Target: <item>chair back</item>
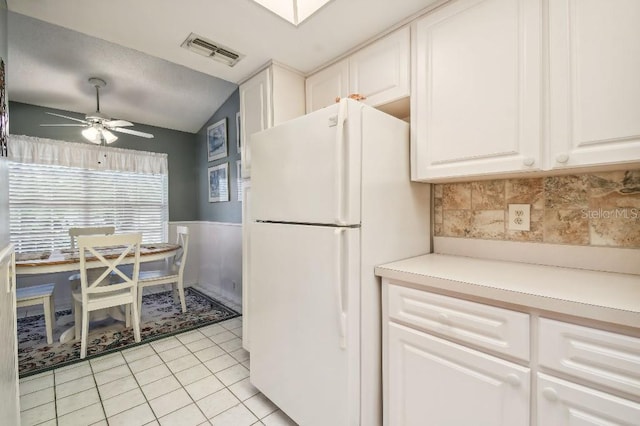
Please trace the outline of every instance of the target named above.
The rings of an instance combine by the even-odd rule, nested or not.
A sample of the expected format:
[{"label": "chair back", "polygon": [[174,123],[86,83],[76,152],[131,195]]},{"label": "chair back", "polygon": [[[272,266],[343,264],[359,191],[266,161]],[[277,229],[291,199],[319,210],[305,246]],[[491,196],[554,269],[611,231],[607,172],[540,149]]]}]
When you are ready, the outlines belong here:
[{"label": "chair back", "polygon": [[[103,235],[84,235],[78,237],[78,246],[80,258],[80,272],[83,302],[85,303],[92,294],[106,294],[132,288],[137,289],[139,273],[140,257],[140,247],[142,236],[139,232],[129,234]],[[87,263],[98,260],[98,265],[90,265],[94,267],[103,268],[102,273],[96,278],[87,274]],[[133,268],[130,276],[117,267],[122,265],[128,256],[133,256]],[[119,278],[120,282],[112,283],[113,278]],[[130,259],[127,259],[128,264]]]},{"label": "chair back", "polygon": [[181,249],[177,252],[174,258],[174,265],[178,270],[179,277],[183,275],[184,268],[186,263],[188,251],[189,234],[189,230],[187,226],[177,226],[177,238],[176,243],[180,245]]},{"label": "chair back", "polygon": [[75,249],[75,241],[76,237],[84,235],[111,235],[115,233],[115,226],[106,226],[102,227],[78,227],[70,228],[68,232],[70,237],[70,245],[71,249]]}]

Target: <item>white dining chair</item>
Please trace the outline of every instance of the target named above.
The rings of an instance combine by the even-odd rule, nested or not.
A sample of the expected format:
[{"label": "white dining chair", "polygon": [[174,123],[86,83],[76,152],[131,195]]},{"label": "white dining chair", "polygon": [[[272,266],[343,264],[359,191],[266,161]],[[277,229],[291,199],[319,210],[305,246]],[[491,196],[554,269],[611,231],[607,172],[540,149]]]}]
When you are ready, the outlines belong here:
[{"label": "white dining chair", "polygon": [[115,226],[105,226],[101,227],[77,227],[69,228],[68,233],[70,237],[70,245],[71,249],[75,249],[75,241],[78,236],[85,235],[111,235],[115,233]]},{"label": "white dining chair", "polygon": [[[126,305],[127,328],[133,323],[135,342],[140,342],[141,338],[140,333],[138,307],[136,303],[137,297],[140,259],[140,246],[142,237],[140,233],[124,234],[98,236],[78,236],[78,245],[80,261],[80,289],[72,292],[75,308],[75,318],[76,338],[81,335],[81,360],[87,356],[87,343],[89,324],[89,313],[96,310]],[[100,276],[95,279],[89,277],[87,265],[88,260],[97,260],[104,269]],[[133,266],[128,274],[118,268],[132,252],[134,256]],[[114,259],[106,258],[103,254],[105,249],[117,250],[118,257]]]},{"label": "white dining chair", "polygon": [[142,271],[139,278],[138,285],[138,312],[142,315],[142,299],[143,289],[147,287],[165,284],[172,284],[174,300],[177,292],[181,305],[182,313],[186,313],[186,305],[184,291],[184,270],[187,258],[188,251],[189,231],[188,227],[184,226],[177,226],[177,242],[181,247],[178,252],[171,261],[167,263],[165,268],[160,270]]}]

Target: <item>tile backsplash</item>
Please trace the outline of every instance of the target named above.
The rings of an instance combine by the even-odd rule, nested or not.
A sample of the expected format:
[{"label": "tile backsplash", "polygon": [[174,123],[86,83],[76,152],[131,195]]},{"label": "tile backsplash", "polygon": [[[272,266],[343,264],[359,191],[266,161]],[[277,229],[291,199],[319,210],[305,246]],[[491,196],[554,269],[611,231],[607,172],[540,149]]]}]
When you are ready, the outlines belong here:
[{"label": "tile backsplash", "polygon": [[[434,234],[438,236],[578,245],[605,246],[627,248],[640,248],[640,169],[609,172],[531,178],[522,178],[465,182],[434,185]],[[508,230],[508,204],[530,204],[530,231]]]}]

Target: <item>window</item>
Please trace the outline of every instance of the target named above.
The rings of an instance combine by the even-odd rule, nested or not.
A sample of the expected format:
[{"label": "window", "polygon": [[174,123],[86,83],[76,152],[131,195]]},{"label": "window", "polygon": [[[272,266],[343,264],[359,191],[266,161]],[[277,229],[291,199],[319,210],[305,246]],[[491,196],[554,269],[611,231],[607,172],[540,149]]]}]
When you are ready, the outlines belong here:
[{"label": "window", "polygon": [[[10,238],[19,252],[39,251],[68,248],[70,244],[68,229],[72,227],[99,226],[114,225],[117,233],[142,232],[144,242],[149,243],[167,241],[168,202],[166,173],[140,172],[109,170],[15,161],[10,154],[9,177]],[[73,143],[75,150],[82,144]],[[143,156],[144,153],[126,154]]]}]

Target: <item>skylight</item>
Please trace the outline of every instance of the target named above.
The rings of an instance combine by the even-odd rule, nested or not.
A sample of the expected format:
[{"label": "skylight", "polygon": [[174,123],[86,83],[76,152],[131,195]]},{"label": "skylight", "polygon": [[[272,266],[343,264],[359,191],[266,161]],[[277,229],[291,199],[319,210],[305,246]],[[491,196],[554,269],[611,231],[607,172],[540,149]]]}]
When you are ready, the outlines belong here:
[{"label": "skylight", "polygon": [[268,9],[288,21],[297,26],[316,12],[332,0],[253,0],[257,3]]}]

